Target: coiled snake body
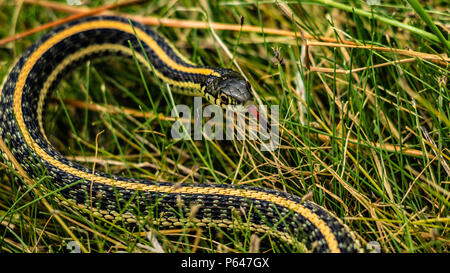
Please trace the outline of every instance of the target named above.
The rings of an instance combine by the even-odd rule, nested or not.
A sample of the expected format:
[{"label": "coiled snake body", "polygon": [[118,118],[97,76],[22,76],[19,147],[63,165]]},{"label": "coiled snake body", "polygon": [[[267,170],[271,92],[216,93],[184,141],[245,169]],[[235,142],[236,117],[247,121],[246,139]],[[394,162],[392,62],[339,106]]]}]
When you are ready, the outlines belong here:
[{"label": "coiled snake body", "polygon": [[[29,48],[16,63],[2,86],[0,101],[0,137],[8,144],[13,155],[32,178],[46,173],[64,198],[109,220],[120,219],[125,222],[135,223],[136,217],[131,216],[138,210],[141,216],[149,218],[163,228],[174,228],[188,221],[197,226],[214,226],[231,230],[237,221],[233,211],[245,211],[249,227],[253,232],[268,233],[287,241],[307,239],[307,245],[313,246],[312,250],[319,252],[354,252],[359,250],[359,245],[347,227],[328,211],[309,201],[302,201],[300,197],[279,191],[256,187],[208,184],[169,183],[125,178],[91,170],[64,157],[49,143],[43,130],[42,114],[46,95],[55,87],[59,80],[75,63],[101,56],[110,55],[135,56],[142,64],[146,64],[163,82],[188,90],[189,94],[202,96],[212,103],[219,105],[238,105],[250,100],[249,85],[238,73],[227,69],[198,66],[190,62],[175,50],[173,46],[156,32],[136,22],[130,23],[127,19],[113,16],[102,16],[80,19],[59,27],[43,37]],[[194,219],[190,219],[187,215],[194,204],[197,209]],[[128,210],[122,211],[131,198],[133,205]],[[89,207],[92,196],[94,207]],[[183,205],[180,213],[180,201]]]}]

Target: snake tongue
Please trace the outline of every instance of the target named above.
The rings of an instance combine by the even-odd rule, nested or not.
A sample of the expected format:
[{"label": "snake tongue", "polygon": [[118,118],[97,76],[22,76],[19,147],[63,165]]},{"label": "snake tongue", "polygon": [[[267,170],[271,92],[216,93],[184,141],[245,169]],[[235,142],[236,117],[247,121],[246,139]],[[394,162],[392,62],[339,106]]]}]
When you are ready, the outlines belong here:
[{"label": "snake tongue", "polygon": [[257,118],[258,122],[260,118],[260,116],[259,111],[257,109],[255,105],[249,105],[248,104],[247,109],[253,116]]},{"label": "snake tongue", "polygon": [[268,127],[268,120],[265,118],[268,116],[264,115],[262,116],[255,105],[249,105],[248,104],[247,109],[253,116],[257,118],[257,121],[259,125],[259,129],[262,130],[260,129],[264,130],[262,131],[265,135],[265,132],[270,132],[270,130]]}]

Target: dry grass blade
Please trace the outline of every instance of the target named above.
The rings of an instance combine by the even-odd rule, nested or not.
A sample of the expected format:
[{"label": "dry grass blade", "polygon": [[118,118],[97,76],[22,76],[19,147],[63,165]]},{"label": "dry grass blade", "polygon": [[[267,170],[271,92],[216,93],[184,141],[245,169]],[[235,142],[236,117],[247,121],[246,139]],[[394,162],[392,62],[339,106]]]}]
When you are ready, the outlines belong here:
[{"label": "dry grass blade", "polygon": [[[450,62],[450,58],[448,57],[409,50],[406,50],[369,45],[359,45],[355,42],[351,41],[338,41],[337,39],[328,37],[317,37],[304,32],[298,33],[287,30],[271,28],[264,28],[264,33],[273,35],[284,36],[295,38],[305,39],[308,45],[313,46],[342,47],[359,48],[387,52],[400,55],[415,57],[437,62],[445,66]],[[261,33],[261,27],[259,26],[232,24],[228,24],[212,22],[211,23],[200,21],[193,21],[165,18],[137,16],[139,15],[121,14],[146,25],[161,26],[183,28],[205,29],[210,28],[216,30],[227,30],[247,32],[252,32]],[[82,16],[93,15],[88,12],[111,14],[115,14],[105,10],[112,9],[113,5],[101,10],[95,9],[95,10],[83,7],[75,7],[54,2],[31,0],[22,0],[26,3],[39,5],[56,10],[72,13],[79,13],[88,14]],[[24,36],[16,38],[11,38],[7,42],[21,38]],[[0,41],[0,45],[6,42]],[[43,30],[41,29],[34,31],[37,32]]]},{"label": "dry grass blade", "polygon": [[56,21],[45,24],[33,29],[5,38],[0,40],[0,46],[8,43],[28,36],[45,30],[74,20],[93,15],[98,14],[106,10],[128,5],[139,3],[145,1],[149,0],[129,0],[123,2],[108,4],[98,8],[92,9],[82,12],[78,12],[78,13]]},{"label": "dry grass blade", "polygon": [[41,197],[42,195],[39,190],[34,186],[35,182],[28,175],[10,151],[5,143],[1,137],[0,139],[0,150],[4,152],[9,160],[22,178],[28,185],[33,191],[36,195],[40,197],[42,202],[46,208],[50,213],[58,222],[61,226],[80,247],[83,252],[87,252],[87,250],[84,246],[72,232],[66,224],[62,219],[56,210],[50,205],[46,199]]}]

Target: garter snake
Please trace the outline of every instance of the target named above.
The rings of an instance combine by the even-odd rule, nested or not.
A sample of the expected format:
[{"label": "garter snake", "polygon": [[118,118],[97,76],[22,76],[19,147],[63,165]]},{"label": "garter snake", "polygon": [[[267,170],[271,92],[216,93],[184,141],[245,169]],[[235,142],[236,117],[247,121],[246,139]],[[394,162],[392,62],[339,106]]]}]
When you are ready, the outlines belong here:
[{"label": "garter snake", "polygon": [[[2,86],[0,101],[0,137],[8,144],[13,155],[31,177],[39,177],[43,168],[54,186],[61,189],[60,194],[80,207],[88,209],[107,220],[119,219],[130,224],[136,222],[135,209],[139,210],[140,215],[148,216],[162,228],[178,227],[188,220],[198,227],[218,227],[231,230],[236,223],[235,211],[245,212],[250,230],[254,232],[267,233],[287,241],[305,241],[315,252],[355,252],[360,250],[359,244],[345,224],[331,213],[319,206],[294,195],[275,190],[249,186],[157,182],[126,178],[95,171],[67,159],[50,144],[44,133],[42,115],[45,98],[69,69],[80,62],[102,56],[117,55],[128,57],[134,56],[143,64],[154,71],[163,82],[182,89],[186,94],[205,97],[210,103],[222,106],[243,104],[252,97],[249,91],[250,86],[238,73],[228,69],[200,66],[194,64],[184,57],[164,38],[155,31],[137,22],[130,23],[127,19],[114,16],[95,16],[70,22],[53,30],[32,45],[17,61]],[[195,217],[190,220],[187,216],[194,204],[196,208]],[[126,211],[122,210],[130,199],[133,204]],[[182,201],[182,211],[177,209]],[[90,201],[95,205],[90,207]]]}]

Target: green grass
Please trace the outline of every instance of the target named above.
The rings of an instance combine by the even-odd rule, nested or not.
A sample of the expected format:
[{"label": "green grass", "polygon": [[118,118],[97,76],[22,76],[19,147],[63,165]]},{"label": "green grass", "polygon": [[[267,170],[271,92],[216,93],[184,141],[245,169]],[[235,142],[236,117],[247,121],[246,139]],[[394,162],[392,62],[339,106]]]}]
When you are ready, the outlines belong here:
[{"label": "green grass", "polygon": [[[158,1],[121,8],[123,13],[234,24],[239,26],[243,16],[245,25],[259,26],[261,30],[275,28],[336,39],[352,41],[367,48],[349,48],[315,45],[307,47],[308,58],[301,58],[302,39],[263,33],[223,30],[197,29],[158,27],[159,31],[175,44],[191,61],[200,64],[236,68],[236,62],[265,105],[280,105],[280,148],[272,153],[261,153],[256,141],[175,141],[170,137],[172,104],[166,88],[155,80],[151,73],[141,70],[134,64],[111,59],[84,64],[68,76],[53,93],[46,110],[45,123],[47,136],[60,152],[86,165],[112,174],[174,182],[244,184],[276,189],[307,197],[336,214],[353,230],[363,245],[376,240],[384,252],[447,252],[449,248],[449,191],[450,95],[448,87],[449,68],[445,61],[433,62],[425,55],[401,55],[393,49],[408,49],[412,52],[448,56],[448,29],[450,17],[445,1],[431,0],[424,7],[415,1],[409,1],[413,6],[405,6],[403,1],[382,1],[382,5],[371,7],[360,1],[292,1],[279,5],[271,1],[201,1],[208,5],[203,7],[196,1],[179,1],[174,5]],[[117,225],[100,224],[57,202],[52,194],[40,198],[23,183],[23,179],[4,156],[0,156],[0,252],[63,252],[75,236],[89,252],[150,252],[155,250],[146,236]],[[184,226],[172,234],[152,226],[142,227],[141,232],[152,231],[164,252],[246,252],[255,250],[256,240],[244,225],[241,230],[226,232],[215,229],[199,230]],[[0,39],[64,17],[67,13],[25,3],[19,8],[10,1],[0,0]],[[0,78],[4,78],[20,54],[43,34],[38,33],[0,47]],[[257,249],[262,252],[284,252],[301,251],[298,247],[285,245],[265,236]],[[139,113],[155,113],[164,118],[144,118],[122,111],[94,111],[88,108],[89,104],[125,107]],[[174,104],[191,104],[192,99],[173,94]],[[51,189],[51,182],[44,176],[35,184]],[[48,209],[45,202],[58,212],[61,222]],[[90,7],[101,6],[104,1],[88,1]],[[382,51],[375,48],[382,47],[393,50]],[[87,102],[79,105],[72,100]],[[227,56],[224,47],[232,54]]]}]

